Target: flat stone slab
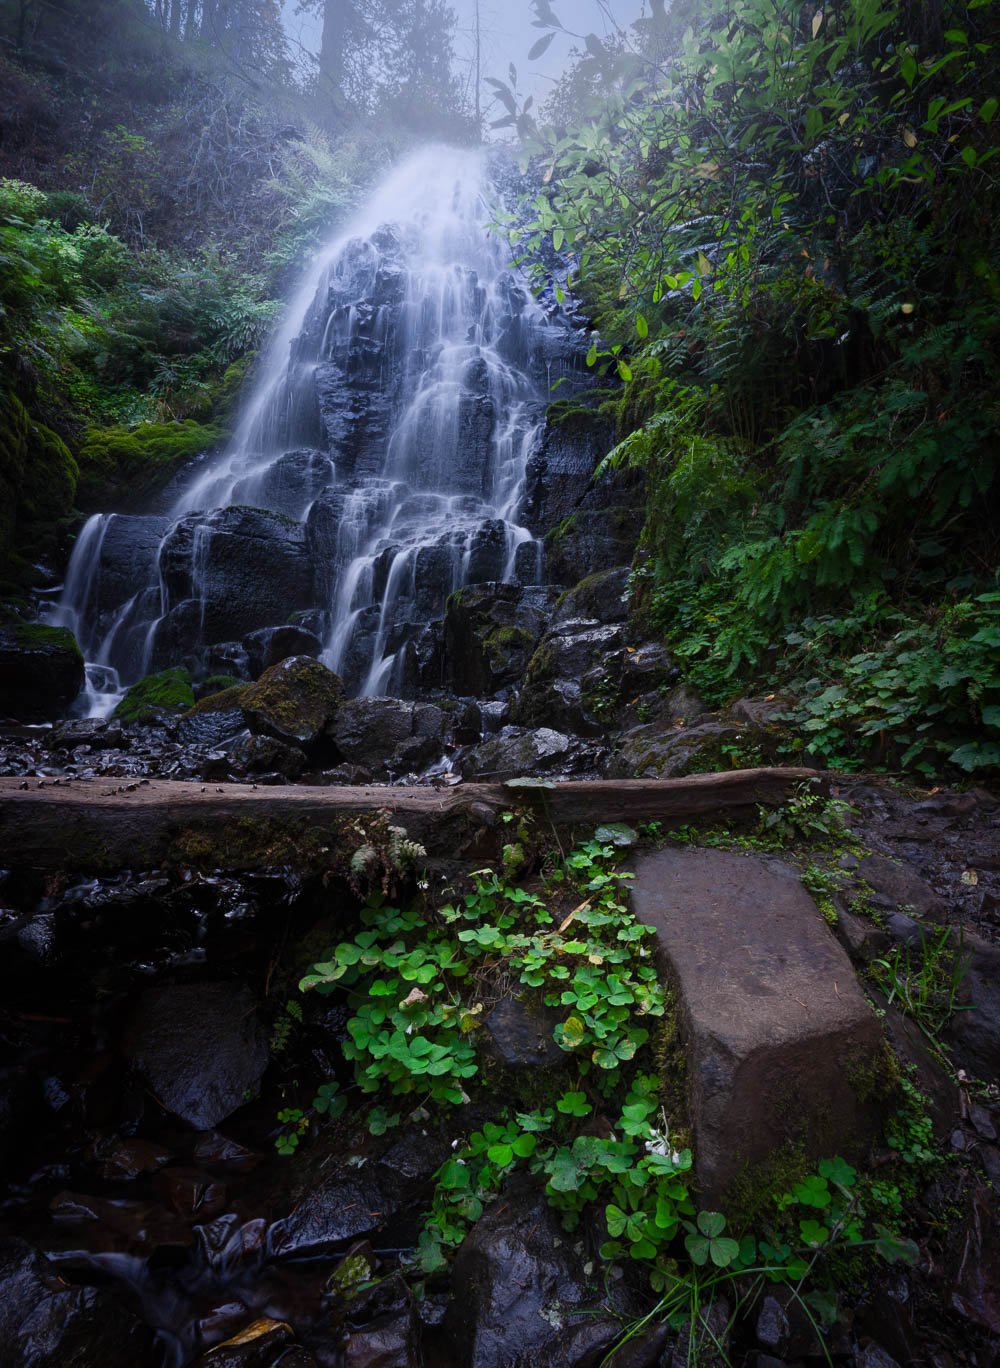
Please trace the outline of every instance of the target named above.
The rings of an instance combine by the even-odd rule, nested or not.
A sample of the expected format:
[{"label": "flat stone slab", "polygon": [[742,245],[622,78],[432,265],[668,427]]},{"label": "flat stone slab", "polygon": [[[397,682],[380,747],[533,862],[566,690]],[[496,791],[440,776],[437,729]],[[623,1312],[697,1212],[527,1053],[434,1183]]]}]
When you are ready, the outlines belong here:
[{"label": "flat stone slab", "polygon": [[689,1053],[689,1087],[697,1175],[703,1195],[719,1197],[745,1164],[758,1164],[786,1143],[802,1144],[812,1160],[857,1150],[872,1133],[876,1120],[871,1081],[884,1071],[881,1028],[861,992],[849,960],[793,869],[781,862],[708,849],[683,848],[650,854],[637,860],[631,898],[638,919],[656,929],[661,972],[677,985],[682,1027]]}]

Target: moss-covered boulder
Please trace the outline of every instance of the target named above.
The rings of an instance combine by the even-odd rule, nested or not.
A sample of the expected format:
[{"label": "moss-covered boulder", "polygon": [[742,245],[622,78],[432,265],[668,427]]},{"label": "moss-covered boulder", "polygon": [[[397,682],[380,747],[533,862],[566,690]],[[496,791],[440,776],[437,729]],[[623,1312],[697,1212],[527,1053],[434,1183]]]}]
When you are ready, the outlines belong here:
[{"label": "moss-covered boulder", "polygon": [[184,667],[174,667],[148,676],[131,687],[114,711],[114,717],[126,723],[141,724],[155,721],[165,716],[187,712],[195,703],[190,672]]},{"label": "moss-covered boulder", "polygon": [[293,656],[267,669],[256,682],[241,690],[240,704],[252,731],[289,743],[309,747],[321,740],[343,704],[345,695],[340,678],[319,662],[307,656]]},{"label": "moss-covered boulder", "polygon": [[85,677],[83,656],[73,634],[66,628],[23,622],[12,622],[0,627],[0,715],[26,722],[52,721],[62,716],[82,689]]},{"label": "moss-covered boulder", "polygon": [[222,434],[221,429],[189,420],[165,424],[145,423],[133,429],[120,427],[86,429],[79,452],[79,471],[78,502],[83,511],[111,510],[124,512],[148,508],[151,498],[160,491],[188,460],[217,446]]}]

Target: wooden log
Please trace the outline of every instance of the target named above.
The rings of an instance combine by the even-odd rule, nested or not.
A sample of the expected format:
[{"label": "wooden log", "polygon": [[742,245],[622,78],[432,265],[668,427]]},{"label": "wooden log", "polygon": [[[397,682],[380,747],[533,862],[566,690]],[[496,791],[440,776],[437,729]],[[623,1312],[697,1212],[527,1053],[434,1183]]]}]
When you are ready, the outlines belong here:
[{"label": "wooden log", "polygon": [[687,776],[678,779],[556,782],[550,788],[467,783],[449,787],[278,787],[132,779],[44,780],[0,777],[0,862],[7,866],[85,870],[155,867],[167,859],[213,862],[234,869],[281,862],[281,833],[327,832],[332,845],[348,841],[351,822],[385,811],[433,856],[453,858],[472,853],[502,812],[514,806],[530,807],[554,826],[562,828],[619,821],[679,823],[736,813],[761,805],[781,804],[802,781],[826,782],[816,771],[798,768],[766,768]]}]

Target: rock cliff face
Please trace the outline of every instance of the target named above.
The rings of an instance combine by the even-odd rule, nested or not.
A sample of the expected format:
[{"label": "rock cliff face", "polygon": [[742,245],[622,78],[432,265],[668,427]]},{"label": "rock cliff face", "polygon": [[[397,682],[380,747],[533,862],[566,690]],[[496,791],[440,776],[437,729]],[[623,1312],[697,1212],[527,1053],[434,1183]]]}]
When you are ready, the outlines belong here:
[{"label": "rock cliff face", "polygon": [[[478,157],[440,152],[423,154],[397,172],[344,238],[331,245],[310,274],[260,370],[240,428],[228,452],[195,468],[166,517],[98,514],[81,533],[55,622],[75,631],[91,668],[90,709],[149,672],[183,664],[197,678],[220,671],[248,678],[265,664],[258,638],[303,614],[296,624],[318,638],[320,659],[342,677],[350,694],[416,696],[445,686],[485,696],[510,685],[524,668],[539,632],[516,621],[508,598],[551,581],[566,587],[583,573],[628,562],[638,527],[635,514],[603,521],[588,486],[610,436],[599,423],[548,423],[547,408],[553,385],[570,401],[589,385],[588,336],[554,305],[543,310],[488,227],[488,188]],[[496,630],[521,632],[519,650],[459,661],[444,622],[448,596],[468,585],[496,585]],[[531,589],[531,602],[543,603],[547,591]]]}]

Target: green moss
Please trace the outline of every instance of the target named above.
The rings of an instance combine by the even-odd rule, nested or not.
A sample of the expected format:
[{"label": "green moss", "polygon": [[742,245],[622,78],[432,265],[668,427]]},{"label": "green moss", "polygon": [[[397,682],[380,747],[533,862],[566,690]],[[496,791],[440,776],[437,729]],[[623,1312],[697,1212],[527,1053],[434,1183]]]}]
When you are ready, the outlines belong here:
[{"label": "green moss", "polygon": [[509,664],[511,654],[517,651],[530,649],[534,641],[533,634],[523,628],[512,626],[505,626],[494,629],[483,638],[483,647],[487,654],[493,669],[498,670]]},{"label": "green moss", "polygon": [[67,651],[82,663],[83,657],[76,639],[68,628],[48,626],[43,624],[19,622],[14,625],[14,635],[17,646],[26,650],[38,649]]},{"label": "green moss", "polygon": [[116,708],[113,715],[120,720],[131,723],[141,723],[150,721],[166,712],[176,712],[190,709],[194,702],[190,673],[184,667],[175,667],[147,677],[131,687]]},{"label": "green moss", "polygon": [[202,699],[212,696],[220,692],[245,687],[245,682],[236,677],[227,675],[213,675],[207,677],[198,684],[198,691]]},{"label": "green moss", "polygon": [[217,445],[221,435],[220,428],[186,421],[166,424],[145,423],[133,429],[123,427],[91,428],[86,431],[79,452],[80,475],[78,493],[80,506],[86,511],[112,506],[125,509],[142,506],[155,493],[161,489],[185,462]]},{"label": "green moss", "polygon": [[727,1187],[722,1204],[731,1228],[741,1231],[767,1226],[773,1220],[776,1197],[790,1191],[808,1175],[810,1168],[803,1142],[789,1141],[771,1153],[766,1159],[752,1164],[745,1162],[737,1175]]},{"label": "green moss", "polygon": [[188,715],[225,711],[242,707],[249,685],[237,682],[216,692],[210,694],[200,699],[190,707]]},{"label": "green moss", "polygon": [[845,1069],[847,1079],[859,1102],[863,1104],[870,1102],[885,1104],[895,1101],[899,1097],[902,1073],[898,1057],[887,1041],[883,1038],[877,1051],[854,1051],[847,1059]]}]

